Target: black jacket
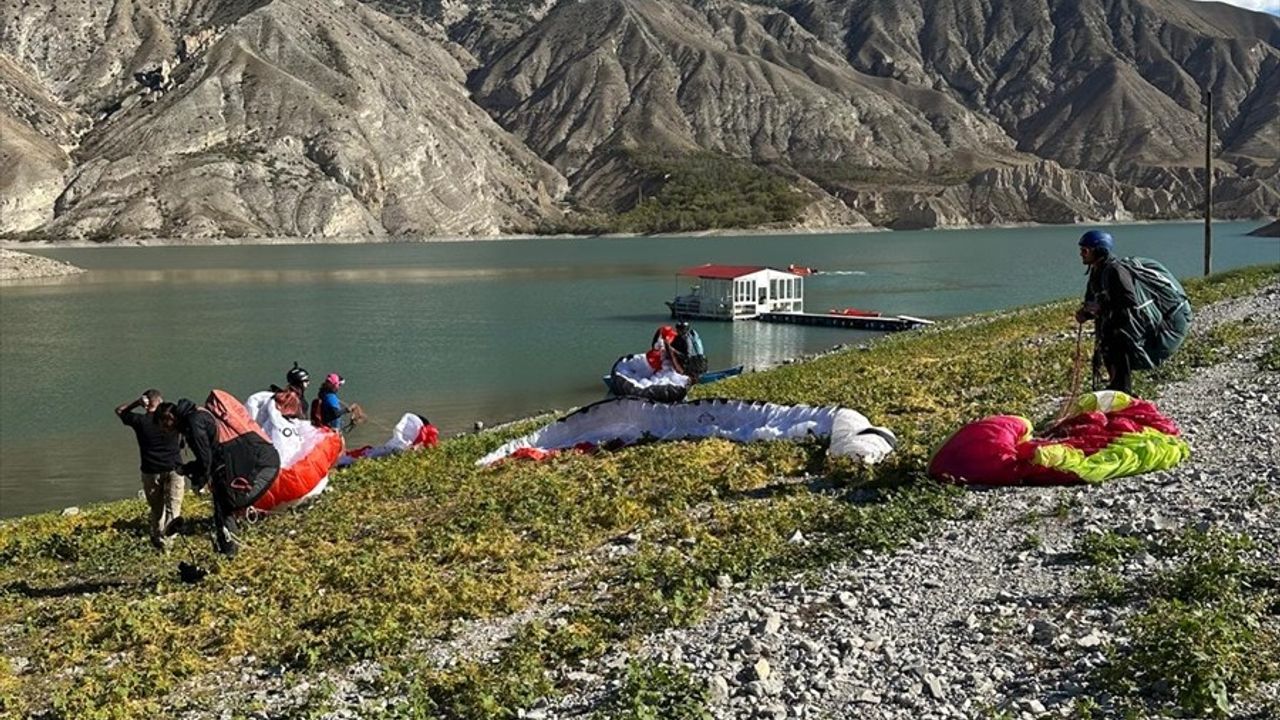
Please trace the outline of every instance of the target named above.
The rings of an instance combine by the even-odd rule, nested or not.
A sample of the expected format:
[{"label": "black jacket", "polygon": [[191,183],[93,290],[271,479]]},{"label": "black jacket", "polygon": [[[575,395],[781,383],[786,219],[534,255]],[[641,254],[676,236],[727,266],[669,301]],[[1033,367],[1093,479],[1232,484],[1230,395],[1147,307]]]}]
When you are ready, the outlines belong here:
[{"label": "black jacket", "polygon": [[1116,257],[1110,256],[1090,268],[1085,297],[1085,303],[1096,302],[1100,307],[1095,319],[1097,334],[1104,339],[1110,339],[1122,325],[1121,320],[1127,311],[1138,305],[1131,273],[1121,265]]},{"label": "black jacket", "polygon": [[177,401],[175,412],[187,444],[194,456],[194,460],[185,465],[185,473],[196,487],[202,486],[207,483],[215,465],[214,452],[217,431],[215,419],[208,412],[201,412],[193,402],[185,398]]},{"label": "black jacket", "polygon": [[218,439],[219,421],[212,413],[186,399],[177,402],[176,412],[188,444],[196,458],[185,466],[186,473],[196,488],[208,482],[214,489],[215,497],[230,508],[237,509],[250,505],[269,488],[278,474],[281,464],[278,452],[271,444],[256,433],[245,433],[223,442]]}]

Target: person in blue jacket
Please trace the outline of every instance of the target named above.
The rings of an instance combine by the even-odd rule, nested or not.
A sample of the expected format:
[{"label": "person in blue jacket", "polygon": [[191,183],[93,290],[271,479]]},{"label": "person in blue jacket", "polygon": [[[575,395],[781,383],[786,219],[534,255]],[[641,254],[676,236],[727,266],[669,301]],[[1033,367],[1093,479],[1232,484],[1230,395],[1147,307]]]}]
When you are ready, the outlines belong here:
[{"label": "person in blue jacket", "polygon": [[341,402],[338,395],[338,390],[346,381],[338,373],[330,373],[326,377],[322,385],[318,396],[313,403],[311,415],[312,423],[318,426],[328,427],[336,431],[342,430],[342,418],[347,415],[351,416],[353,424],[359,422],[365,418],[363,412],[358,404],[345,405]]}]

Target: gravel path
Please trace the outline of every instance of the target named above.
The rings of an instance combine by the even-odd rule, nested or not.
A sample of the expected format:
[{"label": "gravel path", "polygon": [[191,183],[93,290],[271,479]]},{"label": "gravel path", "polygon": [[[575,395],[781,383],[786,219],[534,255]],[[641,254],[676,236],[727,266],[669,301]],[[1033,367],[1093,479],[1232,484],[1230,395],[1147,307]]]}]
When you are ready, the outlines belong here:
[{"label": "gravel path", "polygon": [[[1180,422],[1194,455],[1180,467],[1092,487],[1008,488],[968,493],[966,519],[950,520],[928,538],[888,556],[870,554],[825,570],[815,579],[781,582],[759,590],[730,589],[718,600],[719,609],[700,625],[648,638],[635,654],[682,665],[711,688],[716,718],[925,718],[1068,715],[1127,610],[1068,603],[1082,585],[1083,569],[1070,553],[1087,533],[1110,530],[1142,537],[1189,526],[1216,526],[1249,533],[1273,562],[1280,543],[1280,503],[1249,502],[1280,491],[1280,373],[1260,371],[1256,360],[1263,345],[1255,342],[1231,361],[1196,372],[1192,378],[1166,387],[1157,401],[1163,411]],[[1274,284],[1255,296],[1212,306],[1197,316],[1197,328],[1246,319],[1280,329],[1280,287]],[[619,683],[616,679],[583,684],[555,706],[533,710],[533,717],[583,717]],[[1121,571],[1132,576],[1150,571],[1160,562],[1146,554]],[[601,661],[604,667],[620,667],[626,656],[614,655]],[[1280,702],[1280,687],[1273,685],[1263,692]]]},{"label": "gravel path", "polygon": [[83,269],[65,262],[26,253],[0,248],[0,281],[29,279],[70,275],[81,273]]}]

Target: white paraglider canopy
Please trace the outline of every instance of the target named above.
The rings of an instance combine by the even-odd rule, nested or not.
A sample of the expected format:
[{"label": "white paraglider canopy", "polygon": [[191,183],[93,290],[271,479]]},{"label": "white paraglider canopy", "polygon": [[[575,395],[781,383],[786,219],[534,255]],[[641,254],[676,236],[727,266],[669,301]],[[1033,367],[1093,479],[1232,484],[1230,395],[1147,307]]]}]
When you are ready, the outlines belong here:
[{"label": "white paraglider canopy", "polygon": [[812,437],[830,440],[829,455],[853,457],[868,463],[878,462],[892,452],[897,439],[889,429],[873,425],[861,413],[842,407],[793,406],[725,399],[706,399],[677,404],[668,404],[637,398],[615,398],[587,406],[527,435],[508,442],[479,460],[478,465],[491,464],[523,449],[546,452],[584,445],[627,445],[639,442],[718,438],[739,442],[763,440],[800,440]]}]

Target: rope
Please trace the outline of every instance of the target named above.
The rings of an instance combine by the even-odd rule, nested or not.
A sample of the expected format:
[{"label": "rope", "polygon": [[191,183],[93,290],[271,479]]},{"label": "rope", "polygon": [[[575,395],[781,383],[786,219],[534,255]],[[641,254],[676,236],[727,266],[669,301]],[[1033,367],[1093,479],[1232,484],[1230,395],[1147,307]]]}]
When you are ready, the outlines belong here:
[{"label": "rope", "polygon": [[1083,378],[1083,337],[1084,323],[1077,323],[1074,360],[1070,379],[1068,391],[1063,400],[1061,406],[1049,428],[1057,427],[1069,415],[1075,404],[1075,400],[1079,395]]},{"label": "rope", "polygon": [[[393,433],[395,432],[395,426],[374,419],[367,415],[365,415],[359,424],[369,424],[377,428],[383,429]],[[348,430],[356,424],[353,423],[348,426]]]}]

